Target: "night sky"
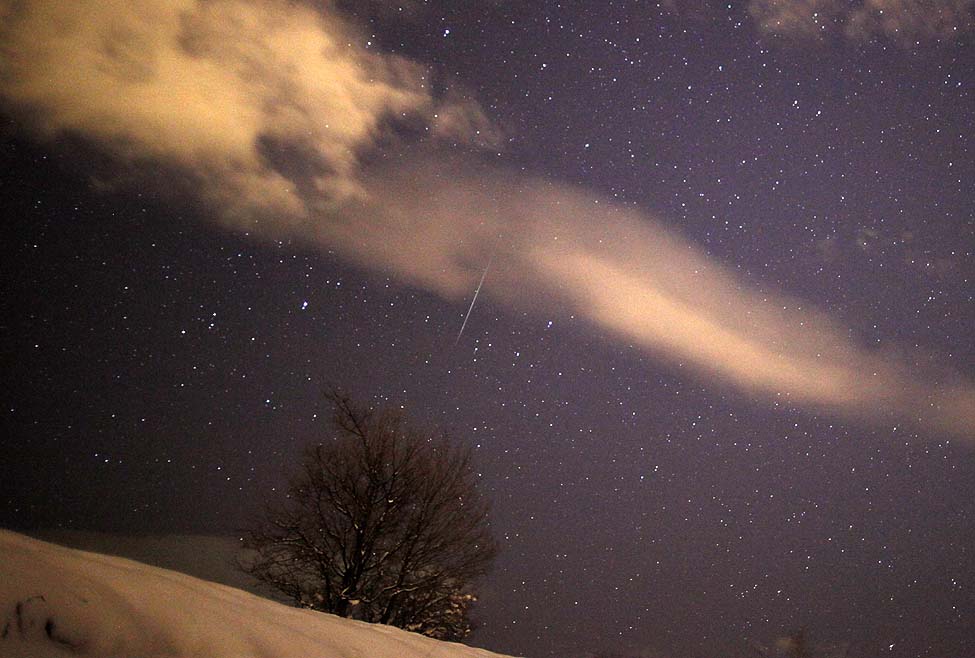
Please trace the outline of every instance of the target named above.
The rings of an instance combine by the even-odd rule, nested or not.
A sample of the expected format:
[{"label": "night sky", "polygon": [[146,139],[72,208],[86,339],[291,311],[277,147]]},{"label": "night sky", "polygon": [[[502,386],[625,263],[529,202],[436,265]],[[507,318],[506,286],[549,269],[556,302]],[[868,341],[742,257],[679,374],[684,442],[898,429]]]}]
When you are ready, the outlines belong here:
[{"label": "night sky", "polygon": [[473,445],[502,553],[483,587],[474,644],[505,653],[572,658],[602,651],[649,658],[742,656],[800,627],[835,655],[949,658],[975,657],[975,258],[975,3],[970,0],[754,0],[738,2],[280,2],[276,0],[0,1],[0,252],[4,430],[0,436],[0,526],[26,530],[65,528],[132,534],[233,534],[283,482],[305,447],[329,430],[325,389],[332,383]]}]

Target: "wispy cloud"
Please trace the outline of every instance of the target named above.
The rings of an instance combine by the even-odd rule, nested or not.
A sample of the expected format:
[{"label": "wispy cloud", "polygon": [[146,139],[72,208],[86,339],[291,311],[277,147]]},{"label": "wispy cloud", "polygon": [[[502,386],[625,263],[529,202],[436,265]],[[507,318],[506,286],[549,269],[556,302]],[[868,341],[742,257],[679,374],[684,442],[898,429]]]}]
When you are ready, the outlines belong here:
[{"label": "wispy cloud", "polygon": [[860,41],[881,37],[906,46],[921,40],[952,41],[975,30],[975,0],[862,0],[854,2],[843,0],[750,0],[749,11],[763,31],[784,36],[817,39],[838,34]]},{"label": "wispy cloud", "polygon": [[[471,294],[491,253],[495,259],[483,292],[503,304],[544,314],[584,317],[597,331],[727,384],[773,399],[880,422],[910,422],[971,438],[975,433],[975,385],[943,369],[918,373],[911,358],[864,349],[826,314],[780,292],[760,291],[648,215],[619,207],[586,191],[445,155],[442,142],[492,143],[496,134],[482,111],[458,92],[435,96],[426,70],[415,62],[379,53],[329,6],[320,11],[275,0],[38,1],[24,4],[0,0],[5,19],[0,30],[0,98],[42,137],[76,133],[124,163],[152,167],[160,163],[190,173],[200,196],[226,226],[273,238],[288,235],[339,253],[354,264],[390,271],[404,281],[457,301]],[[421,137],[410,143],[396,139],[396,124]]]}]

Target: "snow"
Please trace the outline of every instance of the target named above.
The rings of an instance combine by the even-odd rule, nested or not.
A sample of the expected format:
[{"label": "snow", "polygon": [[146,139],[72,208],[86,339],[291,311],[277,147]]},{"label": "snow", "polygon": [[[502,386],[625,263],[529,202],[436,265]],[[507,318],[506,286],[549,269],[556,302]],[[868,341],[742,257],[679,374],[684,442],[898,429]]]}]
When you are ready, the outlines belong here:
[{"label": "snow", "polygon": [[498,654],[453,643],[442,642],[387,626],[359,622],[317,612],[289,607],[233,588],[126,559],[66,548],[0,529],[0,658],[59,658],[76,655],[100,657],[259,658],[499,658]]}]

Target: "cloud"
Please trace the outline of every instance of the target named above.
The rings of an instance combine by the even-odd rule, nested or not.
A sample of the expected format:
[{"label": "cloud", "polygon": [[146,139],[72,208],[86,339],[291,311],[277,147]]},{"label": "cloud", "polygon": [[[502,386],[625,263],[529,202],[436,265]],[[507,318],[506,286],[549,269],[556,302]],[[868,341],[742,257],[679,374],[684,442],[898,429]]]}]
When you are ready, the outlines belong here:
[{"label": "cloud", "polygon": [[[122,159],[150,159],[185,168],[197,175],[206,196],[231,214],[252,215],[253,209],[307,218],[314,210],[308,201],[338,200],[361,193],[355,181],[361,153],[382,138],[390,120],[420,121],[438,114],[445,118],[437,128],[455,138],[463,129],[475,134],[486,120],[470,103],[440,103],[432,97],[428,72],[416,63],[394,56],[378,54],[332,10],[322,14],[292,3],[264,0],[148,0],[140,3],[123,0],[39,0],[26,3],[0,0],[3,16],[0,88],[4,97],[43,134],[76,133],[85,136]],[[302,167],[287,168],[298,159]]]},{"label": "cloud", "polygon": [[[445,144],[492,144],[497,135],[481,109],[458,90],[436,96],[426,70],[415,62],[379,53],[329,6],[319,11],[278,0],[98,0],[15,2],[0,0],[0,98],[42,137],[75,133],[127,165],[174,167],[191,175],[199,194],[226,226],[273,239],[290,236],[338,253],[354,264],[390,272],[404,282],[458,301],[469,298],[489,258],[495,259],[483,291],[500,303],[549,317],[576,316],[609,338],[634,345],[706,377],[770,399],[884,423],[909,422],[971,438],[975,435],[975,384],[943,369],[920,372],[912,358],[865,349],[824,313],[779,292],[760,291],[648,215],[619,207],[588,192],[446,154]],[[396,137],[402,133],[420,136],[412,141]]]},{"label": "cloud", "polygon": [[854,2],[843,0],[751,0],[748,9],[762,31],[783,36],[818,39],[837,32],[857,41],[884,38],[906,45],[928,40],[950,42],[975,30],[975,0],[861,0]]},{"label": "cloud", "polygon": [[751,0],[748,7],[750,13],[762,30],[773,34],[817,38],[828,30],[843,10],[835,0]]},{"label": "cloud", "polygon": [[[519,180],[512,174],[476,167],[467,170],[455,161],[434,173],[413,169],[378,173],[366,186],[381,184],[396,201],[363,214],[382,218],[382,229],[355,236],[370,262],[397,269],[401,278],[454,299],[470,296],[490,254],[494,261],[483,292],[511,307],[553,317],[583,317],[604,334],[720,381],[783,403],[890,423],[907,422],[969,438],[975,429],[975,385],[936,367],[924,373],[917,356],[865,349],[851,339],[849,330],[805,302],[777,291],[759,290],[647,214],[620,207],[586,191],[541,180]],[[420,197],[408,194],[411,181],[439,180],[450,184],[426,188]]]}]

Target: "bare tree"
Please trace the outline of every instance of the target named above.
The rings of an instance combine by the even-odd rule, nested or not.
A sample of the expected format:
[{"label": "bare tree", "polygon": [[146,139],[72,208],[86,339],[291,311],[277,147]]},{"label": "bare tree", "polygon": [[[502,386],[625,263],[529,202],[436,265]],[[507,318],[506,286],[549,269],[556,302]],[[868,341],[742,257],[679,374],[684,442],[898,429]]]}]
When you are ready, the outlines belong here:
[{"label": "bare tree", "polygon": [[334,438],[308,449],[301,469],[291,481],[284,502],[270,505],[264,518],[248,531],[244,542],[255,554],[240,567],[298,605],[365,621],[389,624],[440,639],[459,640],[471,633],[470,606],[476,599],[471,585],[485,573],[498,550],[487,525],[487,504],[478,493],[471,465],[471,452],[441,435],[432,435],[410,427],[399,414],[367,410],[340,392],[332,392]]}]

